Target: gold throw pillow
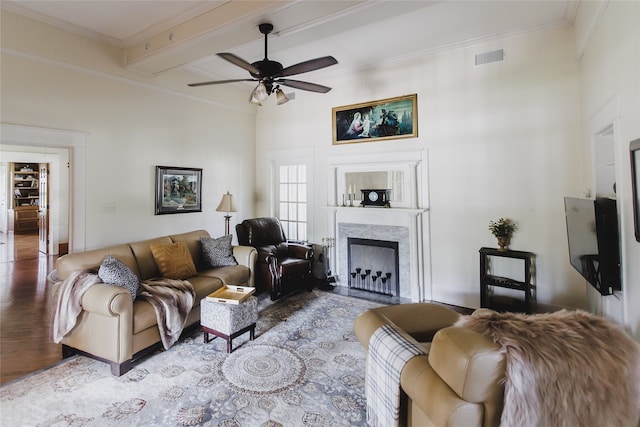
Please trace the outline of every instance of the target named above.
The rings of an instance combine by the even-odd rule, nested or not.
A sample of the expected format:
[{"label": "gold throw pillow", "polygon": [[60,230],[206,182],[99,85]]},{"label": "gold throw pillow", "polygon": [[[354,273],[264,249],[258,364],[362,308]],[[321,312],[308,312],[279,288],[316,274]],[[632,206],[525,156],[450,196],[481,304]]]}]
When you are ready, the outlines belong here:
[{"label": "gold throw pillow", "polygon": [[174,279],[186,279],[197,274],[197,271],[188,248],[184,242],[178,242],[170,244],[151,244],[150,247],[155,261],[163,277]]}]

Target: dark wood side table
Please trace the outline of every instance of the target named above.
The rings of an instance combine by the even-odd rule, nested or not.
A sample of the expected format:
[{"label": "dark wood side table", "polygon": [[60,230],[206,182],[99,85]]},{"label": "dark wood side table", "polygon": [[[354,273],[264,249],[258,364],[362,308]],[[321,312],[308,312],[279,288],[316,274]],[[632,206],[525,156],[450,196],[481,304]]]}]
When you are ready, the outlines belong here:
[{"label": "dark wood side table", "polygon": [[[503,252],[497,249],[484,247],[479,250],[480,258],[480,285],[481,307],[493,309],[497,311],[517,311],[531,313],[532,277],[532,261],[535,256],[532,252],[507,250]],[[524,282],[513,278],[495,275],[491,273],[490,257],[501,257],[522,260],[524,271]],[[519,291],[523,293],[523,298],[521,299],[511,297],[493,296],[491,290],[492,287],[504,288]]]}]

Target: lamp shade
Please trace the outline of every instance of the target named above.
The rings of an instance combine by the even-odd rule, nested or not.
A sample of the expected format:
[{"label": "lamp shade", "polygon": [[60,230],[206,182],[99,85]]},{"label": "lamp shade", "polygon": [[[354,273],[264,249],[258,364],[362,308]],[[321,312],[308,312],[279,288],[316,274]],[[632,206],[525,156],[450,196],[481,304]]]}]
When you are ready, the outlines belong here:
[{"label": "lamp shade", "polygon": [[225,194],[223,194],[222,198],[217,208],[216,207],[216,211],[225,212],[236,212],[236,208],[233,199],[233,195],[228,192]]}]

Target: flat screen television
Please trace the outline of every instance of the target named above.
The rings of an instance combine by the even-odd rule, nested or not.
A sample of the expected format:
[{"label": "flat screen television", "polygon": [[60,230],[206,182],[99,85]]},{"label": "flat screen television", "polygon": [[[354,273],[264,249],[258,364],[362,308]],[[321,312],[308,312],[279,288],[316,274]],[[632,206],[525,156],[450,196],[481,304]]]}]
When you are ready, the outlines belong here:
[{"label": "flat screen television", "polygon": [[619,236],[617,209],[615,199],[599,198],[595,200],[591,199],[565,197],[565,209],[570,263],[587,281],[591,285],[603,295],[608,295],[621,290]]}]

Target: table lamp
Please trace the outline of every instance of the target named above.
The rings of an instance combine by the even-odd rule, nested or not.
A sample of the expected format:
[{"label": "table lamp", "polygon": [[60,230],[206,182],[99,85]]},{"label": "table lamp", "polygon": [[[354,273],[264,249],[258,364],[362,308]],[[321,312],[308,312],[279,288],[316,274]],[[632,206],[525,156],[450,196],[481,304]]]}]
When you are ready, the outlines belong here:
[{"label": "table lamp", "polygon": [[226,213],[225,217],[225,235],[230,235],[230,220],[231,216],[228,214],[231,212],[236,212],[236,208],[233,201],[233,196],[227,190],[227,193],[223,195],[221,200],[216,210],[217,211]]}]

